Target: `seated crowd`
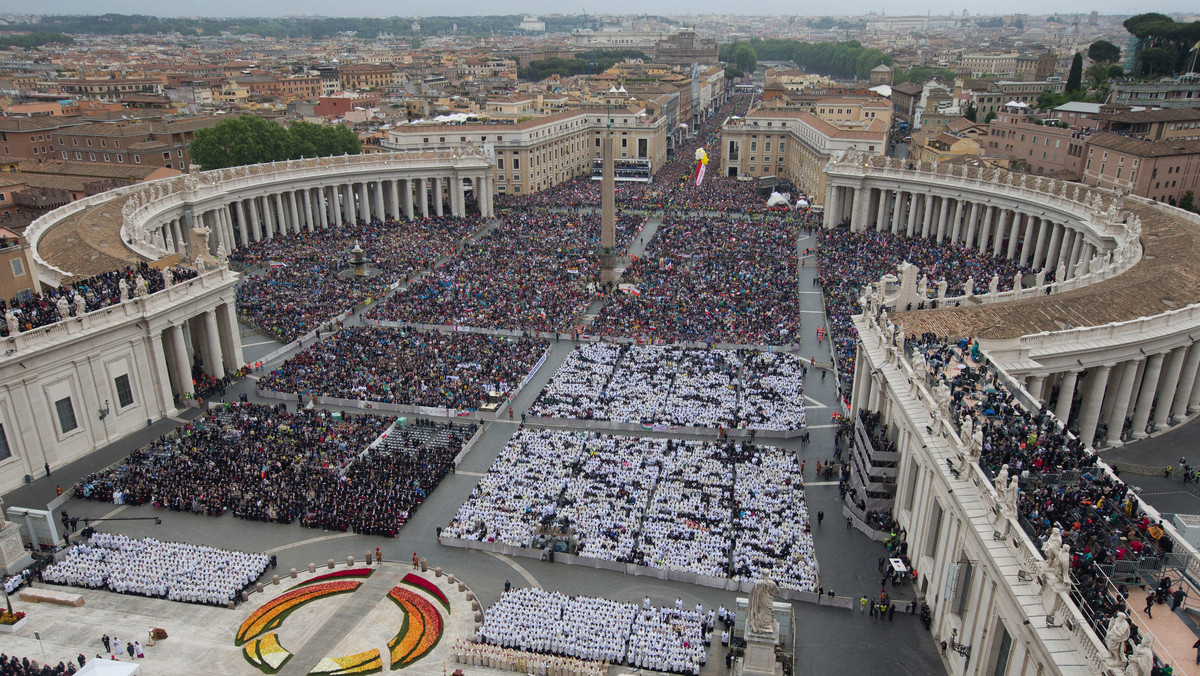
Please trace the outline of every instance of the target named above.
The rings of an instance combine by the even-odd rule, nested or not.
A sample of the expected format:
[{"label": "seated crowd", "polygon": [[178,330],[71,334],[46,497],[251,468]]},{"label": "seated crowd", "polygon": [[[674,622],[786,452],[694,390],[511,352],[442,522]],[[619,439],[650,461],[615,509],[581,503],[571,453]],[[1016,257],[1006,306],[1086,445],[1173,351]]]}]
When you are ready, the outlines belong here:
[{"label": "seated crowd", "polygon": [[641,337],[651,340],[783,345],[796,342],[799,320],[795,294],[797,286],[797,257],[793,230],[774,221],[682,214],[667,216],[642,257],[630,264],[621,280],[635,286],[638,293],[618,293],[608,300],[590,329],[599,335]]},{"label": "seated crowd", "polygon": [[264,554],[252,554],[198,545],[159,541],[152,538],[134,540],[122,535],[95,532],[86,543],[72,546],[64,557],[44,570],[42,576],[45,582],[92,588],[104,588],[115,592],[212,605],[223,605],[236,600],[242,589],[256,581],[267,568],[270,559]]},{"label": "seated crowd", "polygon": [[[254,242],[235,251],[231,259],[235,266],[251,271],[238,288],[237,305],[240,317],[283,343],[292,341],[370,298],[378,299],[392,282],[409,279],[415,273],[431,265],[440,256],[452,255],[460,241],[474,233],[481,225],[480,219],[434,217],[409,221],[377,220],[310,232],[288,233]],[[353,268],[352,250],[357,243],[364,250],[364,260],[380,274],[360,277],[338,275]]]},{"label": "seated crowd", "polygon": [[[20,658],[0,653],[0,676],[61,676],[65,674],[74,674],[87,662],[87,658],[81,653],[75,660],[68,660],[53,666],[46,664],[40,664],[36,659],[32,660],[28,657]],[[96,659],[103,659],[98,655]],[[79,667],[75,666],[78,660]]]},{"label": "seated crowd", "polygon": [[[380,447],[364,452],[371,443],[386,433],[395,419],[376,415],[339,414],[316,410],[288,412],[285,407],[232,402],[217,408],[193,422],[131,454],[121,466],[85,477],[74,488],[75,497],[124,504],[152,504],[158,508],[217,516],[227,511],[248,520],[290,523],[298,519],[303,526],[392,537],[449,471],[454,458],[474,431],[473,425],[438,425],[432,441],[400,443],[385,437]],[[418,423],[394,432],[401,440],[414,439],[412,431],[430,423]]]},{"label": "seated crowd", "polygon": [[476,640],[481,643],[537,653],[562,655],[578,659],[628,665],[635,668],[697,676],[707,660],[705,654],[713,628],[710,611],[706,616],[699,605],[695,610],[683,609],[680,601],[674,608],[654,608],[647,604],[640,610],[633,604],[592,597],[570,596],[537,588],[528,587],[508,590],[484,614],[483,624],[476,630]]},{"label": "seated crowd", "polygon": [[[161,270],[151,267],[143,262],[134,267],[127,267],[70,283],[51,290],[24,298],[14,298],[8,301],[0,300],[0,317],[11,311],[16,318],[21,332],[62,321],[57,303],[62,298],[67,299],[70,316],[79,316],[76,297],[81,297],[85,305],[85,312],[91,312],[117,304],[121,301],[120,283],[124,279],[129,299],[137,297],[138,277],[146,281],[148,293],[155,293],[165,288],[165,281]],[[198,274],[190,268],[171,267],[174,284],[195,278]],[[10,336],[6,322],[0,322],[0,336]]]},{"label": "seated crowd", "polygon": [[868,230],[852,231],[846,227],[819,230],[817,252],[818,272],[816,280],[823,292],[830,338],[833,342],[842,389],[847,393],[852,388],[857,335],[850,317],[863,311],[857,302],[867,284],[877,284],[882,276],[896,273],[899,265],[905,262],[915,265],[930,280],[928,297],[931,303],[936,302],[935,281],[946,280],[949,290],[960,290],[970,277],[978,288],[982,285],[985,289],[994,275],[999,276],[999,291],[1011,290],[1015,274],[1034,272],[1015,261],[983,253],[959,244]]},{"label": "seated crowd", "polygon": [[1125,597],[1103,571],[1121,560],[1159,568],[1153,563],[1176,547],[1160,525],[1144,513],[1135,492],[1121,480],[1098,465],[1099,457],[1073,436],[1067,436],[1058,420],[1047,410],[1028,411],[993,370],[972,360],[970,341],[948,342],[927,334],[910,340],[925,356],[929,377],[952,388],[951,411],[959,424],[971,417],[975,430],[981,430],[983,442],[979,465],[990,478],[1003,472],[1019,478],[1020,488],[1017,507],[1021,522],[1034,542],[1045,541],[1056,528],[1069,549],[1072,580],[1082,602],[1081,610],[1102,637],[1111,618],[1119,611],[1129,612]]},{"label": "seated crowd", "polygon": [[258,382],[258,389],[347,399],[462,410],[478,409],[490,391],[512,393],[547,349],[546,341],[471,333],[416,331],[371,327],[350,327],[307,347]]},{"label": "seated crowd", "polygon": [[528,411],[535,416],[709,427],[791,430],[803,428],[806,422],[803,390],[804,361],[792,354],[655,346],[620,346],[603,343],[591,343],[574,348]]},{"label": "seated crowd", "polygon": [[[600,242],[600,217],[596,214],[577,214],[527,209],[502,214],[504,219],[491,233],[465,246],[461,254],[404,292],[396,293],[367,314],[371,320],[545,332],[571,330],[593,297],[587,285],[598,278],[597,248]],[[616,224],[616,249],[623,252],[644,221],[640,216],[620,215]]]},{"label": "seated crowd", "polygon": [[522,428],[513,436],[442,534],[448,537],[520,547],[549,547],[569,541],[576,555],[721,578],[758,579],[769,574],[784,588],[814,590],[818,584],[806,504],[794,454],[767,446],[668,439],[623,437],[590,433]]}]

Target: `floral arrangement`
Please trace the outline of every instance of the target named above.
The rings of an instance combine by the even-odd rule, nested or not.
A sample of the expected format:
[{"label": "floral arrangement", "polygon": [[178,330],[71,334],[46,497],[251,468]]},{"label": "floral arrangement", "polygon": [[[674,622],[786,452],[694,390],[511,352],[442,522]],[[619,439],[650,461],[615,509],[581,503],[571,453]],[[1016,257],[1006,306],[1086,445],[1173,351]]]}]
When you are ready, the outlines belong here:
[{"label": "floral arrangement", "polygon": [[441,638],[443,626],[441,617],[436,608],[423,597],[405,588],[397,586],[390,591],[389,598],[399,605],[405,612],[406,620],[400,631],[388,644],[392,669],[402,668],[418,660],[432,650]]},{"label": "floral arrangement", "polygon": [[363,583],[355,580],[338,580],[322,583],[308,585],[285,592],[256,610],[242,623],[236,635],[235,644],[239,646],[262,633],[279,627],[287,615],[300,606],[313,600],[337,594],[352,592]]},{"label": "floral arrangement", "polygon": [[402,580],[403,583],[410,585],[424,591],[438,600],[445,608],[448,613],[450,612],[450,604],[444,593],[436,584],[421,576],[409,572]]},{"label": "floral arrangement", "polygon": [[20,621],[26,617],[26,613],[19,611],[11,613],[6,610],[0,610],[0,624],[7,625],[13,625]]},{"label": "floral arrangement", "polygon": [[293,589],[315,583],[352,577],[369,577],[372,573],[374,569],[359,567],[361,568],[349,568],[332,572],[317,576],[293,586],[289,589]]},{"label": "floral arrangement", "polygon": [[164,640],[169,637],[167,633],[164,629],[156,627],[152,629],[151,634],[151,638],[156,641]]},{"label": "floral arrangement", "polygon": [[377,672],[382,670],[382,663],[380,651],[376,648],[371,650],[347,656],[331,658],[324,658],[309,672],[309,676],[346,676],[352,674],[368,674]]},{"label": "floral arrangement", "polygon": [[276,673],[293,655],[279,644],[277,633],[272,633],[246,643],[243,649],[243,654],[249,663],[268,674]]}]

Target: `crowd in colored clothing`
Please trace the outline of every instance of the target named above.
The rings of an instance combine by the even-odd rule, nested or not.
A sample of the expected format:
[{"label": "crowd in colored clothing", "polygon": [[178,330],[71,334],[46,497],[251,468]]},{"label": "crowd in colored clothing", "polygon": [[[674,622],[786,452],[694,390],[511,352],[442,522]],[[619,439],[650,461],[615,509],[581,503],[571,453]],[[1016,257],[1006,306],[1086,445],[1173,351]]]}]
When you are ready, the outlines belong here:
[{"label": "crowd in colored clothing", "polygon": [[617,436],[580,432],[522,429],[513,436],[442,534],[449,537],[521,547],[565,547],[580,556],[715,577],[754,580],[768,575],[782,587],[814,591],[819,584],[803,486],[794,454],[772,447],[749,444]]},{"label": "crowd in colored clothing", "polygon": [[784,345],[795,342],[799,323],[797,301],[797,255],[793,229],[777,221],[683,215],[666,218],[642,257],[630,265],[621,280],[634,285],[638,293],[617,293],[603,308],[593,324],[590,332],[610,336],[640,336],[654,340]]},{"label": "crowd in colored clothing", "polygon": [[[576,323],[592,298],[588,285],[598,279],[597,247],[600,243],[600,215],[528,209],[504,214],[502,223],[486,236],[466,246],[461,254],[404,292],[394,294],[367,315],[369,319],[424,324],[452,325],[528,331],[566,331]],[[622,214],[616,221],[616,249],[623,252],[645,219],[639,216]]]},{"label": "crowd in colored clothing", "polygon": [[993,276],[998,276],[998,290],[1011,290],[1016,272],[1029,273],[1033,271],[1010,259],[985,254],[957,243],[940,243],[930,240],[868,230],[852,231],[846,227],[819,230],[816,251],[818,266],[817,282],[823,291],[829,330],[844,391],[848,392],[852,387],[857,334],[850,317],[863,311],[858,301],[867,284],[877,284],[882,276],[897,273],[897,266],[905,262],[915,265],[929,281],[929,301],[931,305],[936,301],[935,281],[946,280],[950,296],[972,277],[978,293],[986,292]]},{"label": "crowd in colored clothing", "polygon": [[516,389],[548,347],[547,341],[472,333],[419,331],[372,327],[348,327],[322,341],[310,345],[258,382],[259,389],[348,399],[463,410],[477,410],[491,392],[509,393]]},{"label": "crowd in colored clothing", "polygon": [[57,665],[41,664],[36,660],[32,660],[28,657],[20,658],[14,655],[0,654],[0,676],[60,676],[64,674],[75,674],[86,662],[86,658],[81,654],[77,659],[79,667],[76,666],[76,660],[60,661]]},{"label": "crowd in colored clothing", "polygon": [[285,405],[269,406],[233,402],[217,408],[169,436],[136,451],[117,467],[87,476],[74,486],[75,497],[119,504],[151,504],[158,508],[218,516],[228,511],[247,520],[289,523],[299,520],[303,526],[393,537],[451,468],[454,459],[475,429],[465,425],[417,423],[394,431],[375,448],[363,452],[388,429],[395,419],[377,415],[337,414],[319,410],[287,411]]},{"label": "crowd in colored clothing", "polygon": [[[165,285],[162,271],[141,262],[136,266],[104,273],[23,298],[18,297],[7,301],[0,300],[0,315],[5,315],[10,309],[15,316],[22,332],[61,321],[62,317],[57,304],[61,298],[67,299],[69,316],[78,316],[77,296],[84,300],[85,312],[91,312],[120,303],[121,295],[120,283],[124,279],[129,299],[136,297],[139,277],[145,280],[148,292],[152,294],[164,289]],[[190,268],[172,267],[173,283],[177,284],[195,278],[198,274]],[[10,336],[6,322],[0,322],[0,336]]]},{"label": "crowd in colored clothing", "polygon": [[[313,232],[288,233],[272,239],[264,239],[238,249],[231,258],[235,266],[252,271],[238,288],[237,304],[240,317],[284,343],[294,340],[370,298],[379,298],[391,283],[408,279],[415,273],[431,265],[439,256],[452,255],[462,240],[477,231],[482,224],[479,219],[435,217],[398,222],[392,219],[340,226]],[[358,277],[346,273],[354,268],[354,246],[362,247],[364,260],[375,272],[368,276]]]},{"label": "crowd in colored clothing", "polygon": [[747,427],[759,429],[794,430],[803,427],[806,421],[803,394],[804,361],[792,354],[651,346],[627,346],[605,343],[589,343],[573,349],[528,411],[535,416],[705,427]]},{"label": "crowd in colored clothing", "polygon": [[971,359],[968,340],[952,345],[929,334],[908,339],[926,358],[927,379],[950,386],[952,414],[960,426],[969,418],[973,429],[982,431],[981,469],[999,485],[1007,475],[1019,479],[1018,509],[1022,525],[1034,541],[1060,540],[1069,547],[1071,581],[1083,601],[1082,610],[1098,633],[1103,636],[1110,619],[1119,611],[1126,611],[1128,591],[1113,587],[1100,568],[1119,562],[1152,562],[1174,550],[1174,544],[1159,524],[1144,513],[1135,492],[1123,481],[1098,466],[1098,457],[1075,438],[1067,435],[1048,410],[1028,411],[994,372]]}]

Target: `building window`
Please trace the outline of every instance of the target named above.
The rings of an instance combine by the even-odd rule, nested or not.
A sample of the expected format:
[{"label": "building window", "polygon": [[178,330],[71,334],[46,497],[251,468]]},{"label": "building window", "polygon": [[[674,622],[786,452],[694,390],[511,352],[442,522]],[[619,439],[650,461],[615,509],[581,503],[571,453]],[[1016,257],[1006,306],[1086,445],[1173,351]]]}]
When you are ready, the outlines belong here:
[{"label": "building window", "polygon": [[77,160],[82,160],[82,153],[78,151],[74,153],[76,161]]},{"label": "building window", "polygon": [[71,399],[70,397],[65,397],[55,402],[55,407],[60,424],[60,429],[64,434],[75,430],[78,426]]},{"label": "building window", "polygon": [[114,378],[114,383],[118,400],[119,408],[125,408],[133,404],[134,400],[131,388],[129,376],[124,374]]},{"label": "building window", "polygon": [[7,439],[6,433],[2,424],[0,424],[0,461],[11,457],[11,451]]},{"label": "building window", "polygon": [[140,155],[136,155],[135,153],[134,158],[134,162],[140,164],[141,162]]},{"label": "building window", "polygon": [[23,263],[22,259],[18,258],[14,258],[10,260],[14,278],[15,277],[20,277],[24,276],[25,272],[23,267]]}]

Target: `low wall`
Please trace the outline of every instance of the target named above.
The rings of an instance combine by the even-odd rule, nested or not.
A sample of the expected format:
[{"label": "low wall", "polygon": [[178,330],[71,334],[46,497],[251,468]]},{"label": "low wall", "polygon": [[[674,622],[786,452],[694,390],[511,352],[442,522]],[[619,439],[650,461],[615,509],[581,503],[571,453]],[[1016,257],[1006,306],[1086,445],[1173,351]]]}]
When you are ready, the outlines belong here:
[{"label": "low wall", "polygon": [[[710,576],[681,570],[653,568],[646,566],[567,554],[555,553],[554,562],[616,572],[636,576],[645,576],[748,594],[752,591],[755,582]],[[508,556],[544,560],[547,550],[496,543],[465,540],[443,535],[439,539],[439,543],[445,546],[488,552]],[[851,597],[820,595],[815,592],[781,588],[778,596],[786,600],[843,608],[849,610],[853,609],[856,600]]]}]

